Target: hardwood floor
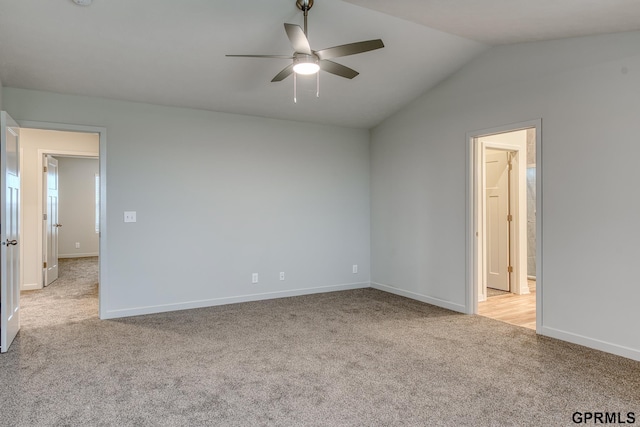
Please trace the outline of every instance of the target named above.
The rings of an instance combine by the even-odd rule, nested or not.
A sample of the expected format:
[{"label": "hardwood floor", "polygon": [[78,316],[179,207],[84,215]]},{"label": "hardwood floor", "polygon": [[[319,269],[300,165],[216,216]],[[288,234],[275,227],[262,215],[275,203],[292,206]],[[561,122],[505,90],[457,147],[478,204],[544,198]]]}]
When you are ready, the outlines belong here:
[{"label": "hardwood floor", "polygon": [[535,330],[536,326],[536,290],[535,281],[530,280],[529,285],[531,293],[526,295],[506,294],[488,297],[487,300],[478,304],[478,314],[486,317]]}]

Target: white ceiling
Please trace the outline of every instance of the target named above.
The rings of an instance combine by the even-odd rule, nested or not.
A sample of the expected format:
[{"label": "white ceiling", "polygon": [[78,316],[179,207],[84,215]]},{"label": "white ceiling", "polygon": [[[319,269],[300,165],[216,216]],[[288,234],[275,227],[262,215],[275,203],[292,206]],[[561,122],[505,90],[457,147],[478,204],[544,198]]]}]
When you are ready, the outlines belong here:
[{"label": "white ceiling", "polygon": [[313,50],[368,39],[383,38],[385,49],[335,60],[361,72],[355,79],[349,80],[325,73],[320,74],[320,98],[315,99],[315,79],[298,79],[298,104],[293,103],[293,82],[291,77],[279,83],[269,82],[289,62],[278,59],[227,58],[224,54],[291,54],[292,50],[284,31],[283,22],[302,24],[302,14],[295,6],[295,0],[268,0],[245,2],[238,0],[94,0],[91,6],[81,7],[68,0],[0,0],[0,79],[5,87],[15,87],[261,116],[364,128],[372,127],[436,84],[493,44],[527,40],[640,29],[640,0],[436,0],[317,0],[309,14],[309,37]]},{"label": "white ceiling", "polygon": [[640,30],[640,1],[636,0],[398,0],[394,1],[382,0],[344,0],[350,3],[366,7],[452,34],[493,45],[535,41],[620,32]]}]

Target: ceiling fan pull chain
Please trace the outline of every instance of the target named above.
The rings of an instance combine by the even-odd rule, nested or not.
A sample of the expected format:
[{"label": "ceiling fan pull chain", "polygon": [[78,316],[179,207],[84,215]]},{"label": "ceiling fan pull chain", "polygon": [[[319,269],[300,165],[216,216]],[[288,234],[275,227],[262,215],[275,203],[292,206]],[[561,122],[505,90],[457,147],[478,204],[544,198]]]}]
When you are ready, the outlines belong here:
[{"label": "ceiling fan pull chain", "polygon": [[296,74],[298,73],[293,73],[294,91],[294,103],[297,103],[297,81]]},{"label": "ceiling fan pull chain", "polygon": [[317,72],[316,75],[317,90],[316,91],[316,97],[319,98],[319,74],[321,73]]}]

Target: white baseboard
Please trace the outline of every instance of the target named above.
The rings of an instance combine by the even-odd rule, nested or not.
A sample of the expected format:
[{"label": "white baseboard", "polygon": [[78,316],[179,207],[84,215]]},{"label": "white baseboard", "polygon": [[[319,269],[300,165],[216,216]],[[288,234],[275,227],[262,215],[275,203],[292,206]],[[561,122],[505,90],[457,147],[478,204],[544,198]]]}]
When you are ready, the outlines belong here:
[{"label": "white baseboard", "polygon": [[101,316],[101,319],[113,319],[125,317],[158,313],[223,305],[255,301],[281,298],[347,290],[369,288],[370,286],[369,282],[357,283],[298,289],[283,291],[270,292],[237,296],[185,302],[181,303],[157,305],[116,310],[106,310],[105,314]]},{"label": "white baseboard", "polygon": [[640,361],[640,350],[622,346],[572,333],[563,331],[553,328],[543,326],[538,333],[542,335],[576,344],[628,358],[633,360]]},{"label": "white baseboard", "polygon": [[91,253],[84,253],[64,254],[60,254],[59,253],[58,258],[74,258],[91,257],[95,257],[99,256],[99,252],[93,252]]},{"label": "white baseboard", "polygon": [[466,313],[466,306],[458,304],[449,301],[443,300],[412,292],[395,288],[389,285],[373,282],[371,284],[372,288],[391,293],[409,298],[444,308],[458,312]]},{"label": "white baseboard", "polygon": [[42,289],[42,287],[41,285],[36,283],[31,283],[33,284],[23,284],[20,289],[21,291],[38,290]]}]

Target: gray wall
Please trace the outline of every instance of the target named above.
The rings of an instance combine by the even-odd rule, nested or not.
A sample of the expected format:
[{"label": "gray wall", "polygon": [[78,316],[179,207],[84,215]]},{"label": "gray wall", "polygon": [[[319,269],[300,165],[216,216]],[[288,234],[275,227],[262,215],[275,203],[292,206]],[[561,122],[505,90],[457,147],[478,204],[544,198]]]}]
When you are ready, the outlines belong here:
[{"label": "gray wall", "polygon": [[[101,255],[106,263],[101,292],[102,317],[113,317],[136,314],[369,285],[369,131],[251,117],[6,88],[4,94],[5,106],[15,119],[102,126],[107,127],[106,162],[107,208],[106,223],[107,249]],[[137,211],[137,223],[123,223],[123,211]],[[259,272],[261,282],[252,285],[250,275]],[[278,281],[279,271],[286,272],[286,281]],[[359,265],[359,274],[352,274],[352,264]]]},{"label": "gray wall", "polygon": [[[63,227],[59,229],[59,257],[97,256],[99,251],[99,239],[95,229],[95,176],[99,171],[99,163],[97,159],[62,157],[55,156],[58,160],[59,180],[59,220]],[[75,247],[76,242],[80,244],[80,248]]]},{"label": "gray wall", "polygon": [[640,359],[640,335],[628,328],[640,323],[638,275],[635,267],[640,256],[640,226],[640,199],[635,172],[639,156],[640,112],[640,32],[495,47],[372,131],[371,158],[372,190],[372,281],[406,293],[412,293],[459,310],[465,309],[466,283],[466,132],[542,118],[542,164],[538,164],[538,177],[543,179],[543,240],[542,272],[543,300],[542,333]]}]

